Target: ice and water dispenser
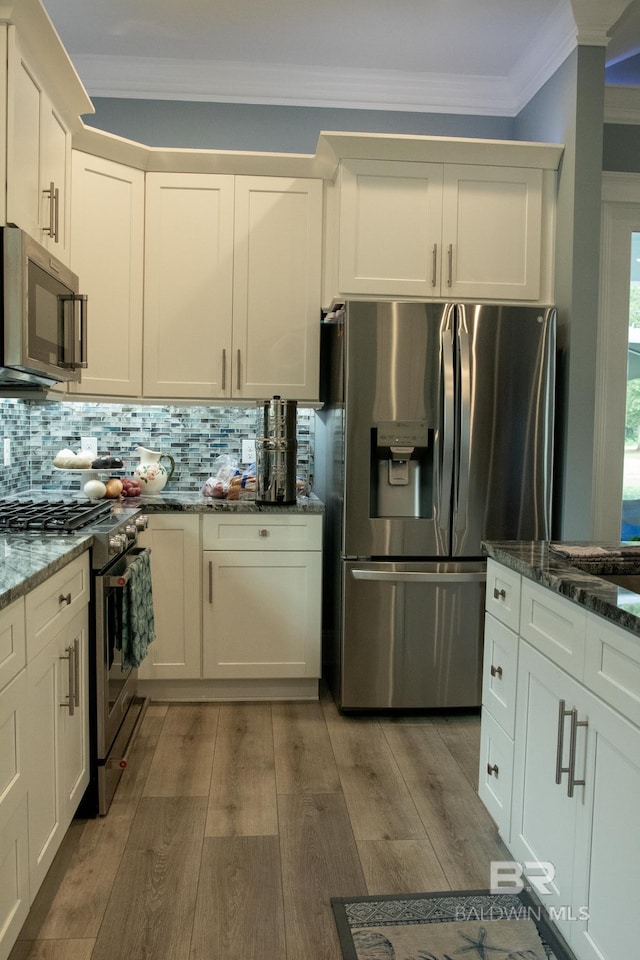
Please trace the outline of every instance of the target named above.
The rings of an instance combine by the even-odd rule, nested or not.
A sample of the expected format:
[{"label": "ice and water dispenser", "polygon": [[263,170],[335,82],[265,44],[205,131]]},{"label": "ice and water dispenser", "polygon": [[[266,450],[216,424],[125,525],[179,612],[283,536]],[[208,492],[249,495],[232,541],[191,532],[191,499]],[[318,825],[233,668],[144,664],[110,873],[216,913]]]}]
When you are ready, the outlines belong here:
[{"label": "ice and water dispenser", "polygon": [[394,420],[390,421],[379,421],[371,430],[371,473],[370,503],[371,517],[392,517],[425,518],[432,515],[433,431],[426,420]]}]

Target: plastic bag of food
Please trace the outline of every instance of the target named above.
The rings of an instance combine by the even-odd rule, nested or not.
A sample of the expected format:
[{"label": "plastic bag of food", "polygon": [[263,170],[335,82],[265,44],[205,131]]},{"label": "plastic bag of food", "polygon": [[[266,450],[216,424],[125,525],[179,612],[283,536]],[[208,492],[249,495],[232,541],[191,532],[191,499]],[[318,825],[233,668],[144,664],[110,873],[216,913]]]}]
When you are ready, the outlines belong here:
[{"label": "plastic bag of food", "polygon": [[219,455],[214,462],[214,471],[211,476],[207,479],[201,491],[204,496],[222,499],[228,497],[230,484],[233,478],[240,475],[237,462],[234,458],[228,455]]}]

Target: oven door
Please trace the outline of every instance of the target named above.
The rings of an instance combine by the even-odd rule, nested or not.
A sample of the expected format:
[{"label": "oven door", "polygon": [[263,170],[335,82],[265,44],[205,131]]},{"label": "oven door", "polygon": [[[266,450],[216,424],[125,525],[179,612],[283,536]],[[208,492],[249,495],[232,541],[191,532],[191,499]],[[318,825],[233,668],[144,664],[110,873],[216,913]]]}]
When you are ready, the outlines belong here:
[{"label": "oven door", "polygon": [[122,774],[128,763],[128,756],[147,709],[149,700],[136,696],[137,669],[129,667],[123,669],[121,652],[123,587],[129,563],[146,548],[132,548],[110,566],[94,575],[95,629],[94,647],[95,663],[95,691],[93,725],[95,740],[95,766],[92,774],[94,787],[91,803],[92,815],[107,813]]},{"label": "oven door", "polygon": [[120,578],[124,580],[128,564],[141,551],[137,547],[118,559],[116,563],[95,575],[96,713],[97,747],[97,762],[105,762],[136,695],[137,669],[129,667],[123,668],[121,652],[123,588],[116,583]]}]

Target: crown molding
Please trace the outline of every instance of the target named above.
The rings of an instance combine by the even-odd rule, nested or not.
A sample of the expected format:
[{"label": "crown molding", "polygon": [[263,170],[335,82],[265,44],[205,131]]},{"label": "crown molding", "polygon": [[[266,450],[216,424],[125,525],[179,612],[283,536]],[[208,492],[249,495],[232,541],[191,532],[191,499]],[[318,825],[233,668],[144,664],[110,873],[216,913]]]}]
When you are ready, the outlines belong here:
[{"label": "crown molding", "polygon": [[604,100],[604,123],[636,125],[640,124],[640,87],[614,86],[606,86]]},{"label": "crown molding", "polygon": [[231,61],[182,60],[162,58],[141,58],[76,55],[74,63],[90,95],[94,97],[225,102],[414,112],[483,115],[512,117],[518,113],[560,66],[578,43],[578,30],[569,3],[559,0],[555,9],[542,26],[510,75],[471,76],[340,67],[330,67]]}]

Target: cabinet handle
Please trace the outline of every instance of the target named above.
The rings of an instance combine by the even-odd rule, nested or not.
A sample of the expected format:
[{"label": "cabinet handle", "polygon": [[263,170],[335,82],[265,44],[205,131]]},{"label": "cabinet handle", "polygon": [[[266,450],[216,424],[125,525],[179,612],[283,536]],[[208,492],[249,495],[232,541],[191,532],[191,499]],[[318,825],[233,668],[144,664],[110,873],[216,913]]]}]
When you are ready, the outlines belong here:
[{"label": "cabinet handle", "polygon": [[506,600],[506,591],[503,589],[499,589],[495,586],[493,590],[493,595],[494,599],[499,600],[499,599]]},{"label": "cabinet handle", "polygon": [[76,707],[80,707],[80,641],[78,637],[74,641],[74,698]]},{"label": "cabinet handle", "polygon": [[571,716],[571,727],[569,753],[568,783],[567,794],[570,798],[574,796],[574,786],[585,786],[585,779],[579,780],[575,779],[576,748],[577,732],[577,727],[588,727],[588,721],[577,721],[578,714],[576,709],[573,709],[569,712]]},{"label": "cabinet handle", "polygon": [[237,351],[237,389],[240,390],[241,386],[241,352],[239,348]]},{"label": "cabinet handle", "polygon": [[43,232],[52,238],[57,243],[59,239],[59,189],[55,187],[55,183],[51,180],[49,188],[42,192],[49,197],[49,227],[43,228]]},{"label": "cabinet handle", "polygon": [[213,604],[213,561],[210,560],[208,564],[208,574],[209,596],[209,604]]},{"label": "cabinet handle", "polygon": [[226,388],[226,349],[222,349],[222,382],[221,384],[222,390],[223,392]]},{"label": "cabinet handle", "polygon": [[447,286],[452,287],[453,263],[453,245],[449,243],[448,250],[448,269]]},{"label": "cabinet handle", "polygon": [[498,676],[501,680],[503,674],[503,670],[501,666],[497,666],[491,665],[490,670],[491,676],[494,677]]},{"label": "cabinet handle", "polygon": [[570,773],[570,767],[562,767],[562,759],[564,747],[564,721],[566,716],[571,716],[572,712],[566,710],[566,703],[563,698],[559,702],[557,741],[556,766],[556,771],[555,780],[556,784],[560,784],[562,773]]},{"label": "cabinet handle", "polygon": [[270,535],[270,530],[266,528],[263,528],[258,531],[258,535],[261,537],[269,537]]},{"label": "cabinet handle", "polygon": [[499,774],[499,768],[497,764],[492,765],[489,763],[487,763],[487,772],[489,776],[493,775],[497,778]]},{"label": "cabinet handle", "polygon": [[59,660],[67,660],[68,664],[68,700],[64,701],[60,705],[68,708],[69,716],[74,716],[75,710],[74,697],[75,675],[76,671],[75,666],[75,649],[73,645],[69,645],[66,649],[66,656],[60,656]]},{"label": "cabinet handle", "polygon": [[71,592],[66,595],[59,595],[58,601],[60,605],[65,604],[69,606],[72,602]]},{"label": "cabinet handle", "polygon": [[434,243],[433,247],[432,256],[432,281],[431,283],[432,287],[436,287],[437,283],[437,243]]}]

